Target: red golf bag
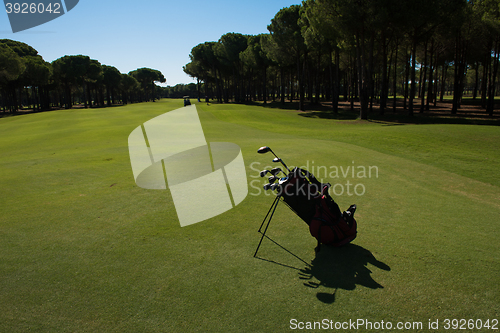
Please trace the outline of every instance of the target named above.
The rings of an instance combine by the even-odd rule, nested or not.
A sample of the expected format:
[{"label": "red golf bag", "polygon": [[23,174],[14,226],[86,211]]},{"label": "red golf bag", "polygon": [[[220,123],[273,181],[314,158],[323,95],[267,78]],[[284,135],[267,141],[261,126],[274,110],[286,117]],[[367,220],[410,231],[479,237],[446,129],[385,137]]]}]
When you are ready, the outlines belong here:
[{"label": "red golf bag", "polygon": [[309,230],[312,236],[318,240],[318,245],[322,243],[334,246],[341,246],[350,242],[356,238],[357,230],[357,224],[353,216],[355,205],[350,207],[347,213],[342,214],[337,204],[328,193],[330,185],[321,183],[310,173],[306,170],[295,168],[288,175],[288,180],[281,185],[278,194],[289,207],[293,211],[305,222],[309,225]]}]

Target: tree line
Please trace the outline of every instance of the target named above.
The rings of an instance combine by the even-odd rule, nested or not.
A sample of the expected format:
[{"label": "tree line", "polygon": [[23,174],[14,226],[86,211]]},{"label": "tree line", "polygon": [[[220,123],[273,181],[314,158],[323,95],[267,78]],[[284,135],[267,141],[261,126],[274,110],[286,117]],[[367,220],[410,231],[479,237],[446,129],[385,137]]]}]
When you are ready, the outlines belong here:
[{"label": "tree line", "polygon": [[382,115],[391,106],[395,110],[398,101],[402,101],[402,106],[410,116],[416,111],[425,112],[447,93],[453,94],[451,114],[456,114],[461,105],[464,91],[469,91],[476,98],[481,100],[481,105],[489,115],[493,115],[500,51],[500,6],[498,0],[307,0],[280,10],[267,27],[269,34],[245,35],[229,32],[216,41],[201,43],[192,48],[189,63],[182,69],[198,81],[198,95],[224,102],[233,101],[239,103],[257,100],[265,102],[272,100],[298,100],[299,110],[304,110],[304,103],[330,102],[333,110],[337,113],[340,98],[360,104],[360,118],[367,119],[369,112],[374,112],[374,104],[378,102],[377,111]]},{"label": "tree line", "polygon": [[140,68],[123,75],[117,68],[102,64],[96,60],[84,55],[66,55],[50,63],[45,61],[34,48],[24,43],[3,38],[0,42],[0,107],[3,112],[14,113],[27,106],[36,111],[50,110],[55,107],[70,109],[76,104],[82,104],[85,108],[109,106],[118,103],[123,104],[154,100],[159,98],[160,91],[154,82],[166,82],[165,78],[160,71],[149,68]]},{"label": "tree line", "polygon": [[168,86],[159,88],[161,92],[160,95],[163,98],[182,98],[186,96],[193,98],[198,97],[198,86],[192,82],[188,84],[177,84],[174,86]]}]

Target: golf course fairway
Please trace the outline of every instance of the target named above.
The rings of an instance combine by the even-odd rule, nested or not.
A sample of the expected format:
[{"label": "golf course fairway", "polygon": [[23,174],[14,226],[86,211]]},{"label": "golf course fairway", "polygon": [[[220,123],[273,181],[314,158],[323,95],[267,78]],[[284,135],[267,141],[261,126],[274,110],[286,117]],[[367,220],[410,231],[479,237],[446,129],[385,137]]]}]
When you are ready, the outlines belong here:
[{"label": "golf course fairway", "polygon": [[[128,135],[141,124],[157,116],[182,107],[182,100],[166,100],[101,109],[73,109],[0,118],[0,332],[256,332],[331,331],[388,332],[392,331],[423,332],[453,331],[455,322],[470,331],[487,332],[500,329],[500,126],[450,124],[399,124],[380,121],[338,120],[310,116],[307,112],[234,104],[196,104],[207,142],[232,142],[241,148],[249,186],[247,197],[231,210],[201,222],[181,228],[169,190],[146,190],[135,185],[127,143]],[[261,236],[257,231],[275,196],[261,188],[267,180],[259,177],[259,170],[277,166],[270,155],[256,154],[260,146],[269,146],[290,166],[306,167],[324,182],[332,183],[333,197],[343,211],[355,202],[358,234],[352,244],[337,249],[326,246],[315,256],[316,241],[309,233],[307,225],[283,204],[279,204],[256,258],[252,257]]]}]

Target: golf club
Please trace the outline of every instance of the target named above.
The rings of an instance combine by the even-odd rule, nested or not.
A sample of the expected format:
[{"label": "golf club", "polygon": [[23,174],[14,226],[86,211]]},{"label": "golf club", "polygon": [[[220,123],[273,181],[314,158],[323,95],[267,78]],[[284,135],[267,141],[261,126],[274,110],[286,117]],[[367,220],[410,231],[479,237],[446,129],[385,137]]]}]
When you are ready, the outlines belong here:
[{"label": "golf club", "polygon": [[272,152],[271,148],[267,146],[262,146],[264,147],[260,147],[257,152],[261,154],[266,153],[270,151]]},{"label": "golf club", "polygon": [[280,172],[283,172],[281,168],[277,167],[273,168],[270,172],[272,175],[276,175]]},{"label": "golf club", "polygon": [[264,177],[267,173],[272,173],[271,171],[267,170],[262,170],[260,173],[260,177]]},{"label": "golf club", "polygon": [[271,184],[275,182],[275,181],[279,179],[279,177],[275,176],[270,176],[268,179]]},{"label": "golf club", "polygon": [[262,146],[264,147],[260,147],[257,152],[260,154],[265,154],[263,153],[271,152],[275,157],[274,162],[280,162],[290,173],[290,170],[282,160],[273,152],[271,148],[267,146]]},{"label": "golf club", "polygon": [[272,184],[265,184],[263,187],[265,191],[266,189],[266,191],[270,189],[271,185]]},{"label": "golf club", "polygon": [[280,179],[278,183],[280,184],[278,185],[280,185],[287,181],[288,179],[288,177],[284,177]]}]

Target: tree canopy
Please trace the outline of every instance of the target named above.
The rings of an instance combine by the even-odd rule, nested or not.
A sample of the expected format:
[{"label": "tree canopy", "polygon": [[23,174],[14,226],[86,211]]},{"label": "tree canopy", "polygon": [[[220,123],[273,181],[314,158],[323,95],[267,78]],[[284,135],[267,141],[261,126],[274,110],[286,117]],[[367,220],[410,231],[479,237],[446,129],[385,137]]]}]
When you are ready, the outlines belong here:
[{"label": "tree canopy", "polygon": [[379,101],[379,112],[384,113],[392,94],[395,108],[397,96],[403,99],[403,105],[410,116],[418,107],[421,113],[429,109],[429,104],[443,99],[445,92],[453,93],[453,114],[459,109],[465,90],[480,98],[489,115],[493,112],[493,99],[496,94],[500,48],[500,10],[497,0],[305,0],[301,4],[283,8],[277,13],[268,26],[269,33],[255,36],[230,33],[221,36],[219,40],[196,45],[191,51],[190,62],[184,66],[184,71],[204,85],[205,95],[220,101],[242,102],[271,99],[298,100],[298,108],[303,111],[305,102],[330,101],[334,111],[342,94],[347,101],[360,101],[360,117],[366,119],[373,110],[374,100]]},{"label": "tree canopy", "polygon": [[72,108],[76,103],[86,107],[100,107],[113,105],[119,102],[124,103],[154,100],[158,98],[162,91],[154,82],[165,83],[166,79],[160,71],[148,68],[140,68],[127,74],[123,74],[115,67],[102,64],[98,61],[85,55],[67,55],[57,59],[50,63],[45,61],[34,48],[24,43],[3,38],[0,42],[0,106],[4,112],[14,112],[26,106],[38,111],[59,107]]}]

